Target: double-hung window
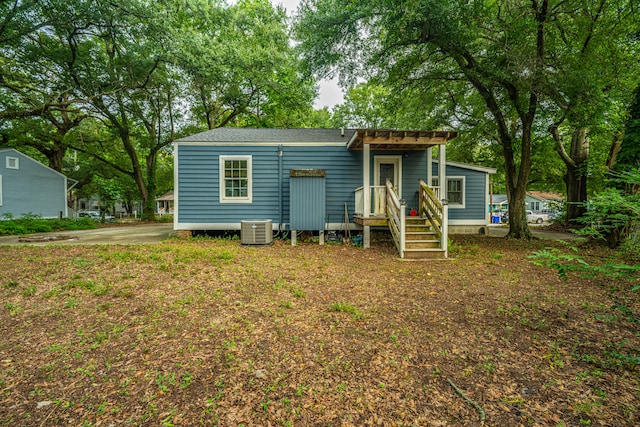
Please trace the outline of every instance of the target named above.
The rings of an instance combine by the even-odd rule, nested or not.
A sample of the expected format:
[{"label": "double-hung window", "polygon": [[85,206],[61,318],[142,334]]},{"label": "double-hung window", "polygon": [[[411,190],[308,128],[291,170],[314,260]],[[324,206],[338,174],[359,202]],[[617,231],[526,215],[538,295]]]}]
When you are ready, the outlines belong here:
[{"label": "double-hung window", "polygon": [[[450,208],[465,208],[465,179],[464,175],[459,177],[447,177],[446,196]],[[432,185],[436,187],[438,186],[438,177],[432,177]]]},{"label": "double-hung window", "polygon": [[252,156],[220,156],[220,203],[252,203]]},{"label": "double-hung window", "polygon": [[447,197],[450,207],[465,207],[464,186],[465,182],[464,177],[447,177]]}]

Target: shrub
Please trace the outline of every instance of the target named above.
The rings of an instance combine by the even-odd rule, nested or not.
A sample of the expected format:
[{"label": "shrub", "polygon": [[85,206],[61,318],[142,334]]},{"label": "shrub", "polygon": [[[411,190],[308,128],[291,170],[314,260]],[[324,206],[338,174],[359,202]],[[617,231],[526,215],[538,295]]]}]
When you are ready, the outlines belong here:
[{"label": "shrub", "polygon": [[38,216],[31,214],[26,214],[19,218],[15,218],[5,215],[6,220],[0,221],[0,235],[22,235],[26,234],[68,230],[92,229],[97,227],[96,223],[89,218],[69,219],[44,219]]},{"label": "shrub", "polygon": [[[628,249],[640,243],[640,194],[636,191],[624,191],[612,188],[592,196],[586,204],[586,214],[577,221],[585,226],[576,233],[586,237],[606,241],[610,248],[616,248],[624,244]],[[640,170],[636,169],[629,172],[618,173],[612,178],[612,182],[623,183],[627,189],[637,189],[640,184]]]}]

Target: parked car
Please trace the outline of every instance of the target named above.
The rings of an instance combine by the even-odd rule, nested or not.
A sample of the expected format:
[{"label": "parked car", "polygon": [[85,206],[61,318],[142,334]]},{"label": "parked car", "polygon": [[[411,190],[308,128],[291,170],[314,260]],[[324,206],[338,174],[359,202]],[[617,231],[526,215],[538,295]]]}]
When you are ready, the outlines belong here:
[{"label": "parked car", "polygon": [[543,209],[541,212],[548,215],[549,221],[552,222],[562,217],[562,212],[558,210],[550,209]]},{"label": "parked car", "polygon": [[[81,211],[78,213],[78,217],[88,217],[94,220],[99,222],[102,221],[102,213],[98,211]],[[115,217],[107,214],[105,214],[104,217],[105,222],[110,222],[115,220]]]},{"label": "parked car", "polygon": [[527,210],[526,213],[526,218],[528,223],[535,223],[540,224],[544,222],[545,221],[549,222],[549,215],[545,213],[535,213],[531,210]]}]

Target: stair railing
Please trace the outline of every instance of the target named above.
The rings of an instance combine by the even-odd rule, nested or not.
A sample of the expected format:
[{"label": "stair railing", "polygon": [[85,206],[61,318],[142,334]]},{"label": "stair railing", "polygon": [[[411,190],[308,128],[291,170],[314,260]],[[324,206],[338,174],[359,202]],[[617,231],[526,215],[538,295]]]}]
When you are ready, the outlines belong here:
[{"label": "stair railing", "polygon": [[386,182],[386,215],[388,220],[388,224],[394,241],[401,258],[404,258],[406,246],[405,238],[406,240],[406,202],[399,199],[389,179]]},{"label": "stair railing", "polygon": [[422,180],[420,180],[419,201],[419,217],[426,217],[431,223],[435,232],[441,243],[441,247],[445,252],[445,257],[448,247],[447,248],[448,233],[448,205],[444,199],[442,202],[438,199],[434,191]]}]

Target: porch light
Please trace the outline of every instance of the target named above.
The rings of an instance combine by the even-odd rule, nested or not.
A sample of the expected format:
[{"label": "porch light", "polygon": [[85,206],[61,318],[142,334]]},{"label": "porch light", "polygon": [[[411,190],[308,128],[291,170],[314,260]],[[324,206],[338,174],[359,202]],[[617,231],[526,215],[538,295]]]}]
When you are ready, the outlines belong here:
[{"label": "porch light", "polygon": [[278,145],[277,153],[279,157],[282,157],[283,155],[283,145]]}]

